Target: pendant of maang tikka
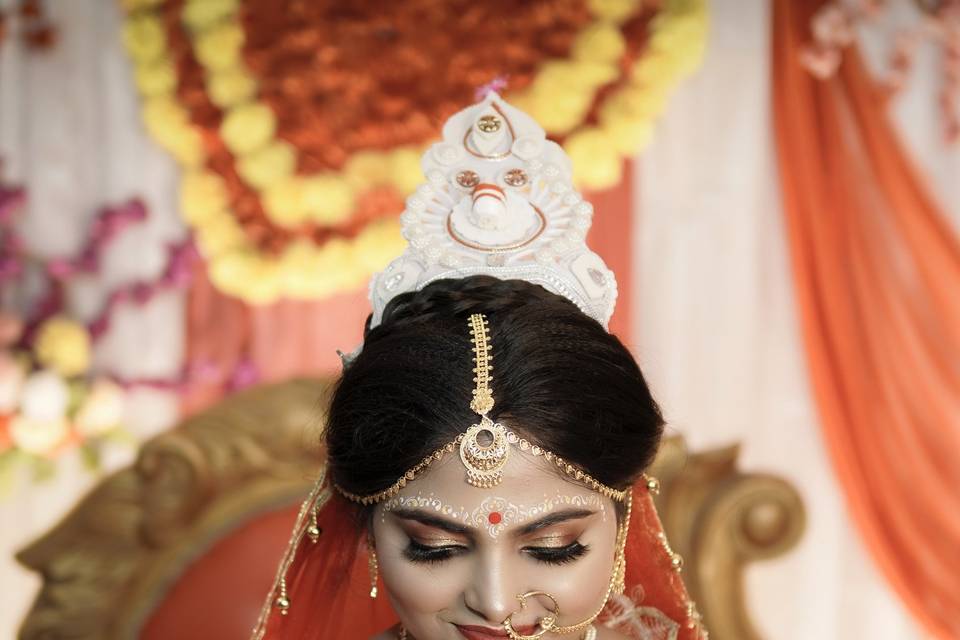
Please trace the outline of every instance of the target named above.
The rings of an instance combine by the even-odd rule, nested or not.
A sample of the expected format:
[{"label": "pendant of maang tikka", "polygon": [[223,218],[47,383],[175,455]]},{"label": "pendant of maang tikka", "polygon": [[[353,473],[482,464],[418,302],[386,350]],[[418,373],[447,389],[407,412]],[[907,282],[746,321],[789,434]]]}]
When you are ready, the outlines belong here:
[{"label": "pendant of maang tikka", "polygon": [[492,393],[489,386],[492,368],[491,363],[492,357],[489,342],[489,328],[488,323],[482,314],[473,314],[470,318],[470,332],[473,345],[474,376],[475,387],[470,405],[472,410],[481,416],[481,423],[472,425],[463,435],[459,451],[461,460],[467,471],[466,479],[469,484],[482,488],[490,488],[498,485],[502,479],[502,470],[508,460],[509,450],[506,428],[501,424],[493,422],[487,415],[494,405]]}]

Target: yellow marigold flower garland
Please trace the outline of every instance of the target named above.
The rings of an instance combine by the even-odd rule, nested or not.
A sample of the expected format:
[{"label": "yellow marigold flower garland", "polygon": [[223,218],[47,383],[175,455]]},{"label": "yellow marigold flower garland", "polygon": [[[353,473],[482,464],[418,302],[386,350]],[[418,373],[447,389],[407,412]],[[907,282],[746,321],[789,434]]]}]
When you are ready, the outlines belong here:
[{"label": "yellow marigold flower garland", "polygon": [[[313,299],[358,285],[402,248],[397,221],[374,222],[352,239],[334,239],[319,247],[307,240],[293,242],[278,258],[260,254],[234,219],[220,177],[201,168],[206,160],[201,138],[175,95],[176,77],[164,31],[156,10],[163,0],[121,0],[129,12],[124,31],[124,42],[134,63],[138,89],[145,100],[143,112],[148,131],[188,170],[180,195],[184,217],[194,228],[202,251],[210,262],[211,280],[224,291],[253,302],[270,302],[282,296]],[[637,11],[638,0],[587,0],[595,20],[575,37],[570,59],[544,62],[529,89],[505,96],[538,120],[550,134],[566,136],[563,144],[573,163],[576,180],[583,189],[603,189],[619,183],[623,157],[638,153],[651,137],[654,121],[673,86],[696,67],[703,53],[707,21],[706,0],[666,0],[651,24],[649,45],[636,61],[628,79],[603,101],[595,127],[582,124],[597,89],[619,78],[619,61],[626,45],[619,25]],[[257,99],[258,81],[246,67],[241,53],[245,34],[239,19],[240,0],[186,0],[181,18],[193,37],[195,53],[205,72],[205,82],[211,101],[225,111],[219,134],[236,157],[239,175],[258,192],[268,217],[279,226],[293,230],[305,224],[336,225],[349,221],[358,195],[378,185],[388,185],[407,195],[422,181],[419,165],[420,147],[355,153],[341,171],[308,176],[296,174],[296,149],[276,136],[276,117],[270,107]]]}]

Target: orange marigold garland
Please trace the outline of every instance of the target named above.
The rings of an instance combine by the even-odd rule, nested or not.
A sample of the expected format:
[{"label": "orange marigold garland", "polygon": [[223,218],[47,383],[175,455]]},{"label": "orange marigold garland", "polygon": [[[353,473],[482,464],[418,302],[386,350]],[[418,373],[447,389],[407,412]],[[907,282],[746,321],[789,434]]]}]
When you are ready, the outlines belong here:
[{"label": "orange marigold garland", "polygon": [[224,291],[258,304],[282,297],[317,298],[358,286],[403,248],[396,219],[404,198],[420,183],[419,156],[446,118],[472,100],[475,88],[501,76],[510,76],[506,98],[535,117],[570,153],[582,188],[605,188],[619,182],[622,158],[641,149],[672,85],[696,66],[702,52],[706,22],[705,0],[663,0],[654,3],[635,0],[541,0],[526,3],[419,0],[355,4],[269,0],[121,0],[127,11],[124,40],[133,60],[147,128],[183,165],[182,209],[208,262],[212,281]]}]

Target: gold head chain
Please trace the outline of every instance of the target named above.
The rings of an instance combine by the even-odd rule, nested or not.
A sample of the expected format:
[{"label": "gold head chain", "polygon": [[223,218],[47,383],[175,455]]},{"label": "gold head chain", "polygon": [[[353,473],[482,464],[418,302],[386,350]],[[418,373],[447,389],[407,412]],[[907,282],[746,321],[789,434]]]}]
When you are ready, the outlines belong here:
[{"label": "gold head chain", "polygon": [[480,422],[472,425],[452,441],[429,454],[386,489],[369,495],[358,495],[335,486],[338,492],[349,500],[364,505],[372,505],[392,498],[433,463],[458,449],[460,459],[466,470],[466,481],[473,486],[487,488],[499,485],[502,480],[502,470],[509,458],[511,448],[515,447],[534,456],[541,457],[554,464],[567,475],[601,494],[618,502],[627,502],[629,489],[619,490],[604,484],[560,456],[531,443],[488,416],[495,403],[490,386],[493,356],[489,332],[489,322],[485,315],[477,313],[470,316],[468,320],[472,344],[475,386],[470,404],[471,409],[481,417]]}]

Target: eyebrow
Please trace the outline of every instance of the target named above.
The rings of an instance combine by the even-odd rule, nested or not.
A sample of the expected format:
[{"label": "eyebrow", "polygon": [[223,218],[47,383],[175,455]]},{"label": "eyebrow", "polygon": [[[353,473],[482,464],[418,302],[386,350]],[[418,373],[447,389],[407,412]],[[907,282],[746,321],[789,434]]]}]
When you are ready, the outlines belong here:
[{"label": "eyebrow", "polygon": [[[470,535],[477,531],[473,528],[433,514],[433,513],[418,509],[401,508],[390,511],[394,516],[401,519],[410,520],[455,534],[464,535]],[[539,519],[525,525],[512,534],[517,537],[522,537],[559,523],[581,519],[594,515],[598,511],[586,509],[566,509],[552,512]]]},{"label": "eyebrow", "polygon": [[444,518],[436,516],[429,512],[418,509],[400,508],[391,510],[391,512],[395,517],[407,520],[411,520],[422,524],[440,529],[454,534],[467,535],[473,532],[472,528]]},{"label": "eyebrow", "polygon": [[522,537],[559,523],[586,518],[598,512],[597,511],[585,509],[568,509],[559,511],[552,512],[543,517],[520,528],[514,535],[518,537]]}]

